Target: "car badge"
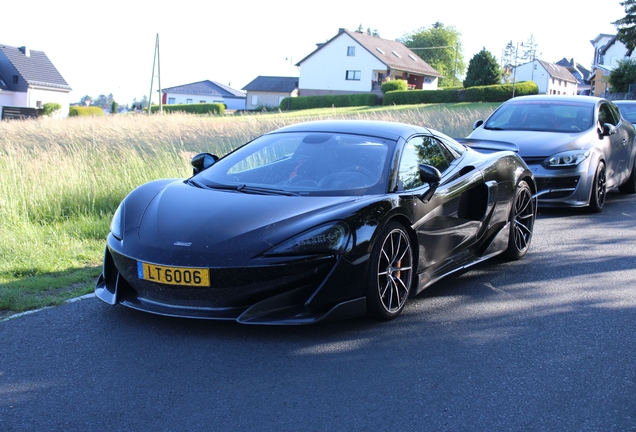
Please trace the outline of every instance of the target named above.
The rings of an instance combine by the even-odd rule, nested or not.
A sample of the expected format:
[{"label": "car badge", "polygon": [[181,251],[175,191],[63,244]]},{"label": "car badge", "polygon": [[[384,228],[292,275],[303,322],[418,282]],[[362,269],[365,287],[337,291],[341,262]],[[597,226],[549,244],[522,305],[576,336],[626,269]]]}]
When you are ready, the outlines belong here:
[{"label": "car badge", "polygon": [[178,241],[174,242],[175,247],[176,246],[180,246],[187,247],[191,246],[192,243],[190,242],[183,242]]}]

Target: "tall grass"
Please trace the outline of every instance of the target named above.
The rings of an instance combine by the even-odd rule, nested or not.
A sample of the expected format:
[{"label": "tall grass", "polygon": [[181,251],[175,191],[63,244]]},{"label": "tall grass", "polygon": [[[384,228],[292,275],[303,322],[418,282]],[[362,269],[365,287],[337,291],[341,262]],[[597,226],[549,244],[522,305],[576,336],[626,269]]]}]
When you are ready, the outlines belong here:
[{"label": "tall grass", "polygon": [[393,121],[427,126],[452,136],[467,136],[475,119],[486,117],[496,107],[490,103],[409,108],[376,108],[328,109],[291,113],[215,117],[178,114],[145,116],[141,115],[113,116],[98,118],[86,117],[0,122],[0,317],[8,313],[58,303],[71,296],[91,291],[100,268],[110,218],[118,204],[128,192],[141,184],[158,178],[187,177],[191,172],[189,161],[194,154],[205,151],[221,155],[263,133],[301,121],[325,119],[359,119]]}]

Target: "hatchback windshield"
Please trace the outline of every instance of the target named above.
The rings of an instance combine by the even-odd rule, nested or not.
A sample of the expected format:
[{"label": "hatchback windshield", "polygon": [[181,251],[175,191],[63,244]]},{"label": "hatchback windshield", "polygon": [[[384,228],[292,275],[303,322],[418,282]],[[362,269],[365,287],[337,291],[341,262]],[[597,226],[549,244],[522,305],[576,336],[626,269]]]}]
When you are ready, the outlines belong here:
[{"label": "hatchback windshield", "polygon": [[385,192],[387,156],[395,145],[393,141],[357,135],[334,133],[304,133],[296,132],[265,135],[242,147],[219,161],[206,170],[194,177],[195,183],[207,187],[237,190],[249,193],[277,193],[288,192],[301,195],[356,195]]},{"label": "hatchback windshield", "polygon": [[484,128],[494,130],[526,130],[560,132],[575,132],[589,130],[593,125],[595,104],[582,102],[550,101],[545,100],[537,101],[526,101],[520,100],[507,102],[498,109],[487,121]]}]

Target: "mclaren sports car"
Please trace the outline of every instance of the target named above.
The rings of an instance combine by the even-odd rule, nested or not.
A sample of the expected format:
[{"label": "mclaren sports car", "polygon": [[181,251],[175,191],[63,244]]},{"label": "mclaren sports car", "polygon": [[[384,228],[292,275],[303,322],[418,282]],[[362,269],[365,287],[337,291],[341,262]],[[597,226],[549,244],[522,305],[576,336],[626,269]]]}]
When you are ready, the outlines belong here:
[{"label": "mclaren sports car", "polygon": [[532,174],[512,143],[471,140],[459,141],[424,127],[388,122],[342,120],[310,122],[284,127],[259,137],[220,158],[205,152],[192,158],[193,175],[186,179],[156,180],[136,188],[120,204],[113,217],[107,241],[102,272],[96,286],[96,295],[103,301],[161,315],[234,321],[255,324],[303,324],[368,315],[380,319],[392,319],[401,313],[408,299],[445,276],[502,253],[512,260],[520,259],[529,251],[536,213],[536,184]]}]

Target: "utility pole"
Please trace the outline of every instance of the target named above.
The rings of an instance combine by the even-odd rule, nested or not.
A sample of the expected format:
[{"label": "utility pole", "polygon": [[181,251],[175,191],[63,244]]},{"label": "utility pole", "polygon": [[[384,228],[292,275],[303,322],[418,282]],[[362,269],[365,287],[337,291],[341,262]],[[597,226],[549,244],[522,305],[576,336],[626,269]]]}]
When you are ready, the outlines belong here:
[{"label": "utility pole", "polygon": [[157,68],[157,75],[159,91],[159,112],[162,113],[162,100],[160,78],[160,67],[159,44],[159,35],[157,32],[156,38],[156,42],[154,54],[152,73],[150,89],[150,93],[148,99],[148,103],[147,110],[149,116],[151,113],[151,105],[153,86],[155,75],[155,64]]}]

